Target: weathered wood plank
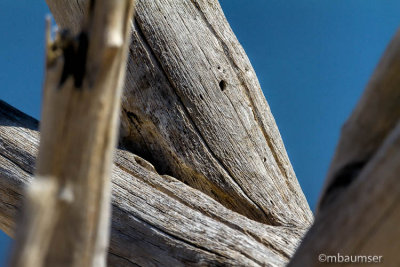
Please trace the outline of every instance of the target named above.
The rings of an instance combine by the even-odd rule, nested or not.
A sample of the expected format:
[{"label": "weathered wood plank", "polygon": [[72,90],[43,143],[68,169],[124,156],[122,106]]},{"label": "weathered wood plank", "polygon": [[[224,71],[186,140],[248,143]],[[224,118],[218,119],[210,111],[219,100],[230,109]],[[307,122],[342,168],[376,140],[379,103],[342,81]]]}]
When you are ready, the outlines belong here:
[{"label": "weathered wood plank", "polygon": [[[249,219],[226,208],[208,196],[174,178],[157,174],[151,164],[128,151],[118,150],[115,156],[115,164],[112,177],[113,187],[113,209],[111,239],[109,254],[109,266],[120,266],[153,265],[160,266],[206,265],[273,266],[284,266],[301,238],[304,229],[265,225]],[[30,183],[38,145],[39,135],[36,121],[0,101],[0,228],[12,237],[16,217],[21,204],[23,187]]]},{"label": "weathered wood plank", "polygon": [[[306,227],[312,220],[312,215],[287,156],[281,137],[250,62],[229,26],[217,0],[198,0],[194,1],[178,0],[157,0],[153,1],[138,1],[132,36],[126,86],[122,102],[121,144],[131,151],[152,162],[160,173],[171,175],[204,192],[227,207],[255,220],[273,225],[295,225]],[[83,1],[48,0],[49,7],[60,25],[74,28],[81,15]]]}]

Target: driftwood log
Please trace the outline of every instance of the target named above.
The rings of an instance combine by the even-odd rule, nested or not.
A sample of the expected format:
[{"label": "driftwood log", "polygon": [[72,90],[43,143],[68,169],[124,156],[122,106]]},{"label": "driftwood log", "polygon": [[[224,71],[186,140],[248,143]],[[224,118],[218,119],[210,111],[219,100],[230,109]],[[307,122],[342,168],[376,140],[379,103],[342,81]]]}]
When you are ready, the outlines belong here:
[{"label": "driftwood log", "polygon": [[[201,265],[284,266],[291,256],[305,231],[312,221],[312,215],[294,174],[272,115],[262,93],[253,69],[231,30],[216,0],[159,0],[151,1],[139,0],[133,26],[125,89],[122,102],[120,147],[115,156],[113,175],[113,216],[109,264],[113,266],[160,265],[164,266]],[[397,266],[400,235],[398,226],[400,210],[398,198],[400,191],[397,180],[400,159],[399,92],[399,64],[400,38],[398,34],[389,47],[373,76],[359,104],[343,128],[341,138],[327,178],[315,221],[291,261],[290,266],[315,266],[324,265],[318,258],[319,254],[368,255],[382,256],[385,266]],[[13,236],[15,216],[21,204],[23,186],[30,182],[38,143],[37,121],[2,103],[0,111],[0,228]],[[77,30],[85,1],[47,0],[49,6],[59,25]]]},{"label": "driftwood log", "polygon": [[[312,222],[312,214],[294,173],[277,127],[261,89],[254,71],[246,55],[229,26],[217,0],[166,0],[144,1],[138,0],[133,24],[132,38],[125,91],[122,101],[121,128],[121,144],[130,151],[150,161],[161,174],[170,175],[207,194],[225,206],[250,218],[271,225],[289,225],[306,227]],[[49,7],[60,26],[76,31],[82,15],[84,1],[47,0]]]},{"label": "driftwood log", "polygon": [[[186,185],[173,177],[158,174],[152,164],[128,151],[120,149],[116,152],[112,178],[112,224],[111,239],[108,260],[110,266],[135,266],[140,265],[149,266],[222,265],[265,266],[283,266],[293,253],[305,229],[291,227],[271,226],[256,222],[230,210],[203,193]],[[10,236],[14,236],[15,220],[22,203],[24,187],[31,182],[39,142],[38,121],[16,110],[3,102],[0,103],[0,228]]]},{"label": "driftwood log", "polygon": [[[276,125],[248,59],[231,30],[217,1],[138,1],[132,27],[125,89],[122,99],[120,147],[115,162],[117,166],[113,172],[113,219],[109,260],[111,266],[144,265],[259,265],[282,266],[287,262],[312,219],[312,214],[295,176]],[[3,117],[1,140],[2,169],[1,174],[1,228],[13,236],[15,218],[24,185],[29,183],[35,159],[38,134],[35,129],[33,120],[14,110],[15,117],[8,106]],[[60,1],[47,1],[60,28],[69,28],[73,34],[77,34],[86,1]]]}]

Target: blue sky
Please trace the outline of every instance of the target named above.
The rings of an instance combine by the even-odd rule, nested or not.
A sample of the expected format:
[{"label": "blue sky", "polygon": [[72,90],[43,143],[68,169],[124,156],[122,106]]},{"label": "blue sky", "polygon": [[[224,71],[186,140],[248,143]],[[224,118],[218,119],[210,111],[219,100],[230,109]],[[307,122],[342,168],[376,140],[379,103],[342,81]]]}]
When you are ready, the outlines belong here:
[{"label": "blue sky", "polygon": [[[383,51],[399,25],[400,1],[354,0],[220,0],[221,4],[231,26],[247,53],[255,69],[266,97],[271,107],[299,181],[313,210],[336,144],[341,126],[355,105]],[[49,12],[44,1],[18,0],[0,0],[0,98],[32,116],[39,119],[44,52],[44,16]],[[4,266],[6,252],[11,241],[4,233],[0,232],[0,266]]]}]

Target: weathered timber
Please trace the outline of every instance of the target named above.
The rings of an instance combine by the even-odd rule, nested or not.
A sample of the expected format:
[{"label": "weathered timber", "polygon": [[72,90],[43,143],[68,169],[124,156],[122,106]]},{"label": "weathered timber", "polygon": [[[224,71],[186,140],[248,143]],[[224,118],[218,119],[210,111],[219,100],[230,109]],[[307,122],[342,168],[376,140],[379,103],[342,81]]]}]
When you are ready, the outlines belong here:
[{"label": "weathered timber", "polygon": [[[72,35],[65,31],[57,33],[55,39],[51,38],[50,21],[47,22],[47,30],[46,63],[42,113],[40,129],[41,135],[35,177],[26,189],[22,216],[18,227],[11,265],[15,267],[65,266],[84,267],[101,267],[106,265],[106,258],[109,241],[111,188],[111,172],[113,151],[117,143],[121,97],[125,75],[131,20],[133,12],[133,2],[129,0],[99,0],[90,2],[85,20],[81,25],[79,34]],[[10,159],[4,158],[5,164],[12,168]]]},{"label": "weathered timber", "polygon": [[[173,176],[209,195],[227,207],[255,220],[273,225],[292,225],[306,227],[312,222],[312,214],[291,166],[277,127],[261,89],[254,71],[246,55],[228,24],[217,0],[138,0],[133,27],[126,86],[122,101],[121,126],[121,145],[153,163],[158,172]],[[59,26],[75,29],[82,14],[85,1],[46,0]]]},{"label": "weathered timber", "polygon": [[[108,260],[110,266],[135,266],[140,265],[171,266],[203,265],[248,266],[284,266],[295,249],[305,229],[290,227],[270,226],[256,222],[226,208],[208,196],[172,177],[159,175],[151,164],[130,152],[123,150],[117,150],[112,176],[113,205],[111,239]],[[3,102],[0,103],[0,228],[12,237],[14,235],[15,219],[21,206],[23,189],[31,181],[38,147],[39,134],[37,130],[37,121],[11,107]]]},{"label": "weathered timber", "polygon": [[[371,256],[381,257],[380,262],[385,266],[400,266],[400,259],[398,255],[400,248],[400,185],[399,181],[400,165],[400,75],[400,31],[398,31],[386,50],[357,106],[343,127],[341,135],[336,152],[331,164],[314,223],[306,235],[289,266],[326,266],[327,262],[320,262],[318,258],[320,254],[333,256],[337,255],[359,257],[358,263],[367,263],[377,265],[361,257]],[[354,262],[350,264],[342,262],[339,266],[343,265],[348,266],[358,265]]]},{"label": "weathered timber", "polygon": [[342,189],[346,189],[347,186],[354,181],[380,147],[389,134],[394,128],[400,119],[400,40],[400,31],[398,31],[393,39],[388,46],[369,82],[359,102],[351,115],[342,128],[341,136],[333,159],[329,170],[323,191],[321,195],[320,206],[331,203]]},{"label": "weathered timber", "polygon": [[[318,260],[319,254],[335,255],[370,256],[381,256],[384,266],[400,266],[399,250],[400,246],[400,185],[399,181],[400,165],[400,123],[392,131],[381,146],[368,163],[362,170],[355,181],[344,190],[340,194],[334,202],[319,211],[312,226],[296,252],[289,266],[326,266],[326,263]],[[341,263],[346,266],[350,264]]]}]

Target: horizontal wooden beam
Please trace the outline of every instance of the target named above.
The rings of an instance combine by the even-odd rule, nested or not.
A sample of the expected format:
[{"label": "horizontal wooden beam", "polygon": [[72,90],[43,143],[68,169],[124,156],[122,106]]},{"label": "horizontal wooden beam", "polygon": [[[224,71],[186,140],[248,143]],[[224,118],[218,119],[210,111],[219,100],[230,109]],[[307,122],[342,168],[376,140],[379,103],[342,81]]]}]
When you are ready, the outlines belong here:
[{"label": "horizontal wooden beam", "polygon": [[[119,149],[115,156],[112,178],[113,206],[111,241],[108,258],[109,266],[130,266],[156,264],[179,266],[191,264],[212,265],[279,266],[284,266],[294,251],[305,230],[301,228],[270,226],[256,222],[230,210],[203,193],[186,185],[173,177],[158,174],[149,162],[127,151]],[[21,206],[23,189],[31,180],[38,147],[39,134],[36,130],[39,122],[0,101],[0,228],[12,237],[14,235],[15,219]]]}]

